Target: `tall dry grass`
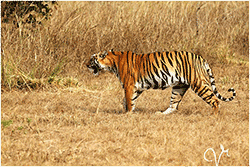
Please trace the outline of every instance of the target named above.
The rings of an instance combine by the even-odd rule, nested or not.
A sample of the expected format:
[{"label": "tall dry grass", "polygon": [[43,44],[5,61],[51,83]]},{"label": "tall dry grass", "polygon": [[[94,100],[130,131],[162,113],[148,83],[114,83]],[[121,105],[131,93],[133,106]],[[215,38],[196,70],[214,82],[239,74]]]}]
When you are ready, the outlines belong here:
[{"label": "tall dry grass", "polygon": [[248,53],[249,39],[248,41],[249,27],[248,2],[60,2],[57,8],[53,12],[50,21],[43,21],[43,26],[35,28],[27,26],[23,26],[18,29],[13,28],[10,24],[2,24],[2,33],[1,41],[3,53],[2,60],[2,69],[4,77],[2,83],[10,88],[23,84],[33,86],[26,83],[32,80],[41,84],[45,82],[42,80],[37,81],[33,79],[43,79],[48,82],[54,81],[55,76],[67,77],[71,77],[75,78],[83,73],[87,69],[83,65],[90,55],[101,50],[108,50],[112,48],[119,50],[130,50],[139,53],[145,53],[154,51],[171,50],[185,50],[201,54],[211,63],[220,62],[227,64],[226,58],[242,62],[248,61]]}]

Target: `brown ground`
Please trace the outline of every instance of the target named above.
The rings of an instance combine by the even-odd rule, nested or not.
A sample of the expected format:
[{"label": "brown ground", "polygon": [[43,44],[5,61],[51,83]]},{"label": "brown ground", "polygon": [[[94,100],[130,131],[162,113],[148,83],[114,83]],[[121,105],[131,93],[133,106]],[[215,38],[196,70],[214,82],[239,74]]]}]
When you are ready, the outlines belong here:
[{"label": "brown ground", "polygon": [[[60,2],[49,21],[45,22],[43,28],[32,31],[27,28],[12,30],[8,24],[2,24],[1,42],[4,55],[1,62],[2,68],[1,115],[1,165],[97,165],[102,166],[117,165],[183,165],[187,166],[206,165],[215,165],[212,151],[207,152],[206,157],[214,162],[208,162],[204,160],[204,152],[209,148],[215,149],[217,160],[221,152],[220,143],[229,151],[230,158],[224,153],[221,157],[219,165],[236,166],[249,164],[249,40],[249,2],[132,2]],[[187,92],[177,112],[169,115],[154,114],[160,110],[165,110],[169,105],[171,89],[145,91],[137,100],[135,113],[131,114],[121,113],[124,93],[118,80],[114,75],[106,73],[96,77],[89,73],[84,64],[91,54],[113,48],[125,51],[130,50],[137,53],[147,53],[157,50],[185,50],[201,54],[209,63],[214,75],[218,91],[227,98],[232,95],[226,91],[232,87],[236,90],[237,96],[232,102],[221,102],[219,115],[212,115],[212,108],[208,105],[191,90]],[[35,90],[31,83],[39,83]],[[47,78],[53,78],[54,82],[50,83]]]},{"label": "brown ground", "polygon": [[[178,112],[168,115],[156,115],[155,111],[167,109],[169,102],[171,89],[163,90],[150,90],[143,93],[137,102],[137,108],[134,114],[119,113],[122,109],[123,92],[118,80],[112,74],[105,74],[88,82],[99,88],[103,88],[103,93],[90,91],[82,86],[78,88],[58,89],[53,89],[46,91],[37,91],[27,92],[19,91],[3,92],[1,97],[2,105],[1,120],[13,120],[13,124],[2,129],[1,133],[2,149],[1,161],[2,165],[121,165],[215,165],[204,160],[203,155],[206,150],[211,147],[216,151],[217,159],[221,150],[219,146],[223,145],[225,149],[229,149],[229,158],[224,153],[220,161],[220,165],[249,165],[249,128],[247,72],[242,68],[233,75],[226,72],[234,86],[237,91],[237,96],[235,100],[227,103],[221,101],[221,114],[217,116],[211,115],[212,109],[191,90],[187,92]],[[229,84],[223,85],[218,83],[218,89],[225,94],[226,88],[229,88]],[[211,152],[207,152],[207,158],[214,159]],[[241,80],[244,85],[236,84]],[[86,88],[88,83],[84,83]]]}]

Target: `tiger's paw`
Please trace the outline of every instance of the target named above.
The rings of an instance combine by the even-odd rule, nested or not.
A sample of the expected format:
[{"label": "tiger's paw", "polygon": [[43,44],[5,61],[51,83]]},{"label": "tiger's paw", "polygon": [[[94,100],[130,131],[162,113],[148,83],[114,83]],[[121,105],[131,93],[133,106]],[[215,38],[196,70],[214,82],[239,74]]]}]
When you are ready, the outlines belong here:
[{"label": "tiger's paw", "polygon": [[177,109],[169,108],[165,111],[157,111],[156,114],[169,114],[175,111],[177,111],[175,110]]}]

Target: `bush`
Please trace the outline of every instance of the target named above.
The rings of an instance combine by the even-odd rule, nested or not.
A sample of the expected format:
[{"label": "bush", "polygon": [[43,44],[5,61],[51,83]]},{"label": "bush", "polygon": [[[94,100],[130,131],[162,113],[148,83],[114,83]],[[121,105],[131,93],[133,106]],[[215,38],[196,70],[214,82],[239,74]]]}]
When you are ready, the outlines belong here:
[{"label": "bush", "polygon": [[[37,24],[41,24],[41,20],[44,19],[48,19],[51,14],[52,9],[50,8],[48,4],[50,3],[54,5],[54,4],[58,4],[54,1],[49,2],[37,1],[3,1],[5,2],[1,2],[1,14],[2,18],[1,19],[2,23],[10,23],[12,22],[18,29],[21,23],[22,24],[31,24],[34,28]],[[38,20],[38,18],[39,17],[42,19]]]}]

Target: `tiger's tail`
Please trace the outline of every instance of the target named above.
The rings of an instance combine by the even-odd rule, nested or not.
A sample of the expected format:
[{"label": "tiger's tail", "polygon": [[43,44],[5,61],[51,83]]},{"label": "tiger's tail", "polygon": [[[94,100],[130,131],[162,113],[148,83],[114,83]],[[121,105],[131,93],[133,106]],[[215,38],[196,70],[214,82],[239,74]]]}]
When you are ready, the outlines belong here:
[{"label": "tiger's tail", "polygon": [[217,98],[218,98],[223,101],[227,102],[231,101],[235,98],[236,94],[236,91],[232,88],[228,89],[228,92],[233,92],[233,94],[230,98],[226,98],[220,95],[216,89],[215,83],[215,79],[214,78],[211,70],[208,64],[209,63],[205,63],[205,65],[207,72],[209,76],[210,81],[212,89]]}]

